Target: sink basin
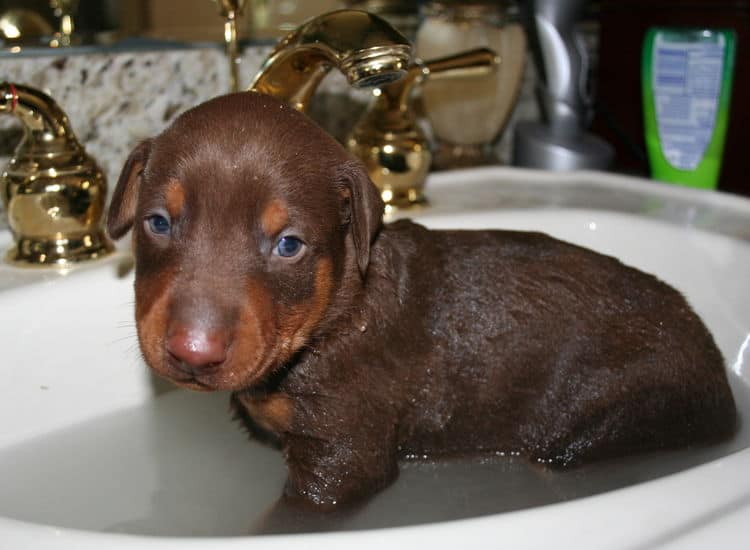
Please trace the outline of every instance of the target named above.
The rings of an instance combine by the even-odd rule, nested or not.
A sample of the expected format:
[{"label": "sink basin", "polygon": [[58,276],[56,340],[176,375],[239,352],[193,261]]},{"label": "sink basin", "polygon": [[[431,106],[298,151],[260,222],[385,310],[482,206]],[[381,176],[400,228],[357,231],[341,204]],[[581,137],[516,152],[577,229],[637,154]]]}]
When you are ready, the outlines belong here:
[{"label": "sink basin", "polygon": [[[615,460],[559,473],[533,468],[512,455],[481,463],[462,461],[405,465],[398,481],[356,514],[305,528],[316,533],[257,536],[251,535],[281,490],[285,473],[280,453],[248,439],[229,415],[227,394],[198,394],[173,389],[152,377],[140,358],[134,329],[131,262],[126,245],[112,257],[65,272],[0,267],[0,331],[3,341],[0,369],[0,548],[292,548],[377,548],[429,544],[434,548],[482,547],[547,548],[551,546],[585,548],[674,548],[737,547],[744,538],[750,513],[750,428],[745,421],[735,439],[717,446]],[[430,206],[408,213],[430,227],[534,229],[609,254],[659,277],[682,291],[711,329],[723,353],[742,419],[750,419],[750,293],[746,292],[750,263],[750,201],[733,196],[674,187],[648,181],[593,172],[555,174],[507,168],[490,168],[434,174],[427,183]],[[0,246],[10,244],[7,232],[0,237]]]}]

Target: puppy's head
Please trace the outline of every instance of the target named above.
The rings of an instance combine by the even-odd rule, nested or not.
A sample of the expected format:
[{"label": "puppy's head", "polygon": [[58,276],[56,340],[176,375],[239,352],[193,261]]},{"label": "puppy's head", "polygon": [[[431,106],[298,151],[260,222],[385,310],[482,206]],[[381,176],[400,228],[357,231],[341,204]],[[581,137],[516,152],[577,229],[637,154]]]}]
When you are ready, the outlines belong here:
[{"label": "puppy's head", "polygon": [[113,195],[107,226],[112,238],[119,238],[132,228],[136,263],[136,317],[140,347],[147,362],[156,372],[182,386],[197,389],[242,389],[256,384],[295,355],[330,320],[339,291],[360,284],[367,271],[370,245],[380,226],[384,203],[360,164],[306,116],[268,96],[248,92],[216,98],[183,114],[162,134],[137,146],[128,158]]}]

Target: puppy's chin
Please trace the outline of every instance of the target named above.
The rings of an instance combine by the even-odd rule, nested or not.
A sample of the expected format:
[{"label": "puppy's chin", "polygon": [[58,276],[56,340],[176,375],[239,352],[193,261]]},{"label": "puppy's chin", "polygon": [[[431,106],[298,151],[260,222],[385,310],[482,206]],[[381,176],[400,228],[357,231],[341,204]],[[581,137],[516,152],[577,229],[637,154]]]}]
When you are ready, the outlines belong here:
[{"label": "puppy's chin", "polygon": [[238,369],[229,362],[215,367],[206,367],[194,369],[179,365],[169,358],[165,351],[162,356],[151,360],[145,352],[144,357],[147,364],[155,374],[181,388],[202,392],[221,391],[237,391],[249,388],[259,383],[267,374],[268,369],[260,365],[254,368],[243,365],[244,368]]},{"label": "puppy's chin", "polygon": [[220,389],[203,383],[194,378],[186,378],[182,379],[173,377],[166,377],[159,375],[181,388],[195,391],[204,392],[219,391]]}]

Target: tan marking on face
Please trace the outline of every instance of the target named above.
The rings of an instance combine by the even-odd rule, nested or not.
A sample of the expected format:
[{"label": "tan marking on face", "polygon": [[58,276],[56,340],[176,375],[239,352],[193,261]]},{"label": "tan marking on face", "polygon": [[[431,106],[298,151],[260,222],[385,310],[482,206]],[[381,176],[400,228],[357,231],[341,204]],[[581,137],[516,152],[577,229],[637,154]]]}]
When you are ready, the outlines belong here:
[{"label": "tan marking on face", "polygon": [[274,306],[268,291],[263,284],[252,279],[246,286],[246,292],[247,300],[241,309],[236,325],[233,342],[230,361],[226,369],[222,370],[220,377],[214,380],[217,389],[232,390],[237,390],[257,382],[274,366],[272,349],[274,337]]},{"label": "tan marking on face", "polygon": [[177,179],[173,179],[168,182],[165,193],[165,197],[167,210],[172,219],[174,219],[178,217],[182,211],[185,203],[185,193],[182,185]]},{"label": "tan marking on face", "polygon": [[173,276],[172,271],[166,271],[156,278],[149,279],[147,283],[140,281],[136,285],[136,305],[135,312],[137,331],[141,350],[147,365],[164,378],[170,378],[164,359],[165,342],[168,320],[168,308]]},{"label": "tan marking on face", "polygon": [[333,265],[330,258],[324,258],[318,261],[316,271],[314,295],[311,299],[294,307],[287,313],[282,321],[280,329],[282,353],[285,361],[289,358],[307,343],[309,337],[324,315],[329,304],[333,286]]},{"label": "tan marking on face", "polygon": [[287,209],[281,201],[274,199],[267,205],[261,215],[261,226],[266,235],[271,236],[277,235],[287,224],[289,220],[289,213]]},{"label": "tan marking on face", "polygon": [[238,395],[240,401],[247,410],[252,419],[264,429],[277,435],[279,435],[290,430],[292,422],[293,410],[293,404],[289,397],[281,393],[275,393],[259,396],[242,393]]}]

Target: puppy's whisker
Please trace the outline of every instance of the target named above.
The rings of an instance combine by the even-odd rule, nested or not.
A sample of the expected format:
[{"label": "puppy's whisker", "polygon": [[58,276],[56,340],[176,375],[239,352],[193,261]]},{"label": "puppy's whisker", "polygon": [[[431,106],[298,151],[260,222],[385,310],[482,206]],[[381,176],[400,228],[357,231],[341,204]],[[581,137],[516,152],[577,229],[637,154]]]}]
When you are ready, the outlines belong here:
[{"label": "puppy's whisker", "polygon": [[144,361],[142,353],[141,354],[137,341],[135,343],[128,347],[126,351],[131,357],[131,358],[140,363]]},{"label": "puppy's whisker", "polygon": [[137,334],[133,333],[127,335],[110,340],[109,339],[109,344],[112,345],[122,342],[131,340],[135,342],[136,346],[137,344]]}]

